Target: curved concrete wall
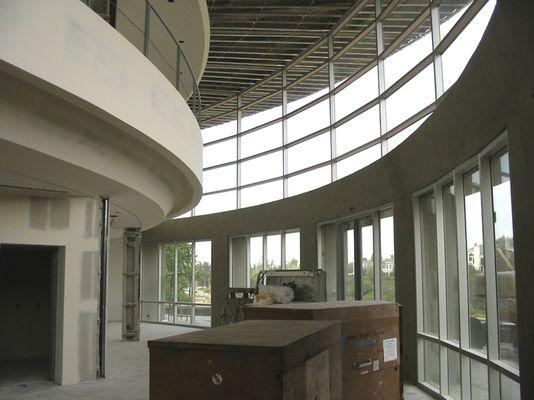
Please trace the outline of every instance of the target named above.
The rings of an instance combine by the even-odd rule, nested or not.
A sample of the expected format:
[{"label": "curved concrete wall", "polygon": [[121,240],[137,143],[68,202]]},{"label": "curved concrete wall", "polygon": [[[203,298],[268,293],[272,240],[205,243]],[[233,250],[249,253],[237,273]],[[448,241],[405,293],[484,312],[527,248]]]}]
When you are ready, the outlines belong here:
[{"label": "curved concrete wall", "polygon": [[530,367],[534,354],[534,321],[529,310],[530,304],[534,304],[534,295],[528,284],[534,280],[534,254],[529,243],[534,235],[534,215],[532,211],[534,191],[534,137],[531,130],[534,125],[534,26],[530,18],[534,13],[534,5],[528,0],[510,2],[499,2],[479,48],[456,85],[441,99],[436,111],[410,138],[389,154],[363,170],[320,189],[280,201],[234,211],[166,222],[144,234],[144,243],[148,244],[162,241],[212,239],[213,316],[217,316],[228,286],[229,236],[299,227],[301,232],[301,265],[310,269],[318,264],[316,229],[317,223],[339,218],[388,204],[393,204],[395,221],[396,287],[398,301],[404,306],[403,320],[405,376],[414,383],[417,379],[416,320],[414,232],[412,206],[413,193],[441,178],[478,153],[502,132],[507,131],[511,167],[518,309],[520,333],[520,361],[523,398],[534,398],[534,370]]},{"label": "curved concrete wall", "polygon": [[[0,133],[0,139],[51,158],[56,163],[63,163],[62,170],[75,175],[80,171],[100,177],[103,183],[110,179],[116,186],[112,192],[118,205],[134,213],[138,212],[142,227],[153,226],[167,216],[177,215],[195,205],[201,194],[202,158],[202,144],[199,126],[185,101],[159,70],[122,36],[81,2],[68,0],[47,1],[45,13],[41,1],[29,0],[21,2],[0,1],[0,36],[5,39],[0,42],[0,71],[3,71],[2,82],[10,87],[3,91],[6,107],[19,101],[16,108],[26,111],[25,119],[6,124]],[[109,191],[83,185],[86,176],[81,174],[75,187],[68,186],[56,171],[56,179],[48,177],[47,181],[90,195],[110,195]],[[28,127],[22,136],[15,130],[25,123]],[[30,106],[25,107],[26,101],[20,99],[28,93]],[[17,84],[21,86],[20,96],[15,96]],[[56,135],[47,142],[45,133]],[[130,199],[121,199],[128,190]],[[32,100],[35,94],[41,102]],[[145,215],[149,209],[154,209],[150,215]],[[7,96],[7,89],[14,90]]]}]

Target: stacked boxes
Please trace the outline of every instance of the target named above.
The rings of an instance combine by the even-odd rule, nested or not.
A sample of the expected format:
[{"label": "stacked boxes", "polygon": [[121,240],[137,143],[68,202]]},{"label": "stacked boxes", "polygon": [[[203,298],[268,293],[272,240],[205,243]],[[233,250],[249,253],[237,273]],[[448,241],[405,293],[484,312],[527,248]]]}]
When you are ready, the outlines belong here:
[{"label": "stacked boxes", "polygon": [[394,303],[379,301],[336,301],[327,302],[278,304],[269,306],[247,306],[243,309],[246,320],[278,319],[285,320],[337,320],[342,322],[343,347],[342,354],[343,399],[368,399],[397,400],[401,398],[402,390],[400,375],[400,367],[399,306]]}]

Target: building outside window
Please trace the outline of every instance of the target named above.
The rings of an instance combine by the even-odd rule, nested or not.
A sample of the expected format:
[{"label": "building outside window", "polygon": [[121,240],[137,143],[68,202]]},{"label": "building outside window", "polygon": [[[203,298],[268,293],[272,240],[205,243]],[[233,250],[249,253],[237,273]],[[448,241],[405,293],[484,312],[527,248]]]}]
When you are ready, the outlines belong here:
[{"label": "building outside window", "polygon": [[[211,326],[211,241],[197,241],[193,242],[177,242],[160,244],[159,293],[158,301],[143,299],[140,303],[147,309],[157,303],[157,322],[181,325],[187,325],[207,327]],[[149,321],[154,321],[151,317]]]},{"label": "building outside window", "polygon": [[511,400],[520,398],[519,389],[518,350],[514,249],[511,201],[509,159],[504,134],[474,160],[465,164],[431,187],[414,196],[414,220],[416,236],[416,258],[419,380],[422,386],[434,392],[456,399],[492,399]]},{"label": "building outside window", "polygon": [[387,208],[333,222],[318,224],[318,249],[319,267],[326,272],[327,300],[380,300],[395,301],[395,267],[393,217],[393,212],[392,208]]},{"label": "building outside window", "polygon": [[263,271],[268,270],[293,270],[301,268],[300,259],[300,232],[297,230],[287,230],[289,231],[274,232],[263,234],[237,236],[230,239],[230,287],[244,288],[245,287],[252,288],[256,287],[259,274]]}]

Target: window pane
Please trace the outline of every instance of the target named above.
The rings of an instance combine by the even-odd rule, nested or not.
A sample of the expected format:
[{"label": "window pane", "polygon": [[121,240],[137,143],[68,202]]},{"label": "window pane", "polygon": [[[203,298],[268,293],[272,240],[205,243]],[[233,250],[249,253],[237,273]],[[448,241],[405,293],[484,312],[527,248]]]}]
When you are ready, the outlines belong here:
[{"label": "window pane", "polygon": [[373,255],[374,251],[373,240],[373,227],[371,218],[359,219],[360,233],[360,259],[362,283],[362,300],[375,300],[374,285],[374,264]]},{"label": "window pane", "polygon": [[337,163],[337,178],[340,179],[357,171],[367,166],[380,158],[381,152],[381,148],[379,143],[367,149],[353,155],[342,160]]},{"label": "window pane", "polygon": [[338,299],[337,294],[337,279],[338,275],[337,266],[337,231],[335,223],[321,225],[321,250],[322,268],[326,274],[326,301],[334,301]]},{"label": "window pane", "polygon": [[244,117],[241,120],[241,131],[243,132],[253,128],[264,123],[271,121],[282,116],[282,111],[281,100],[280,96],[276,96],[280,99],[280,106],[268,109],[255,114]]},{"label": "window pane", "polygon": [[225,211],[232,210],[236,208],[236,190],[226,192],[209,195],[204,195],[199,203],[195,209],[195,215],[201,215]]},{"label": "window pane", "polygon": [[439,389],[440,385],[440,349],[439,345],[435,343],[430,341],[424,340],[424,381],[438,389]]},{"label": "window pane", "polygon": [[291,117],[287,120],[288,132],[288,141],[291,142],[295,140],[317,131],[330,125],[329,102],[327,98],[321,102]]},{"label": "window pane", "polygon": [[203,172],[203,189],[204,193],[235,187],[237,178],[236,173],[236,165],[234,164],[228,166],[214,169]]},{"label": "window pane", "polygon": [[500,376],[501,390],[501,400],[520,400],[521,397],[520,392],[520,387],[519,383],[509,378],[505,375],[501,374]]},{"label": "window pane", "polygon": [[192,243],[177,243],[177,254],[178,258],[177,267],[177,302],[193,302],[193,286],[192,281],[193,275],[193,248]]},{"label": "window pane", "polygon": [[392,210],[388,210],[380,213],[380,244],[381,266],[380,276],[381,282],[381,300],[391,301],[394,302],[396,298],[395,295],[395,267],[394,244],[394,228]]},{"label": "window pane", "polygon": [[449,340],[459,342],[459,291],[458,268],[457,225],[456,220],[456,208],[454,186],[451,182],[451,184],[444,186],[442,191],[443,197],[444,223],[445,255],[446,293],[447,327],[447,336]]},{"label": "window pane", "polygon": [[515,277],[514,246],[514,239],[512,221],[512,212],[510,182],[510,176],[508,152],[492,157],[491,168],[494,221],[495,253],[495,261],[497,276],[497,287],[499,334],[499,346],[500,358],[514,366],[518,367],[518,343]]},{"label": "window pane", "polygon": [[272,153],[243,162],[241,166],[241,184],[244,185],[265,180],[283,175],[283,156],[282,151],[277,151],[279,152]]},{"label": "window pane", "polygon": [[195,242],[195,245],[195,303],[211,304],[211,241]]},{"label": "window pane", "polygon": [[331,173],[331,166],[325,166],[305,173],[299,174],[288,179],[288,195],[291,196],[299,194],[308,191],[312,190],[330,183]]},{"label": "window pane", "polygon": [[393,128],[435,101],[435,95],[433,65],[430,65],[413,78],[392,95],[386,99],[387,129],[389,130]]},{"label": "window pane", "polygon": [[316,137],[315,137],[297,145],[288,148],[288,171],[291,173],[317,164],[326,161],[330,159],[330,135],[328,132]]},{"label": "window pane", "polygon": [[471,400],[489,400],[488,389],[488,373],[487,366],[473,359],[470,359],[471,390]]},{"label": "window pane", "polygon": [[[314,93],[304,97],[298,98],[298,100],[288,100],[287,109],[287,113],[290,113],[303,106],[324,95],[328,93],[328,83],[326,83],[326,87]],[[294,93],[296,91],[288,91],[288,96],[291,96],[292,93],[293,97],[297,98],[298,94]]]},{"label": "window pane", "polygon": [[355,81],[351,83],[346,87],[335,95],[335,107],[336,121],[340,120],[340,119],[364,105],[378,96],[378,77],[377,68],[374,67]]},{"label": "window pane", "polygon": [[197,326],[206,327],[211,327],[211,306],[199,305],[195,305],[194,308],[194,319],[193,324]]},{"label": "window pane", "polygon": [[249,187],[241,190],[241,207],[247,207],[265,203],[278,200],[283,198],[283,180],[278,180],[276,181]]},{"label": "window pane", "polygon": [[204,168],[236,160],[237,154],[236,139],[234,138],[212,145],[204,146],[203,153],[203,164]]},{"label": "window pane", "polygon": [[456,23],[465,12],[470,4],[472,3],[472,0],[443,0],[439,6],[440,28],[440,34],[442,39],[447,35],[449,31],[453,28]]},{"label": "window pane", "polygon": [[282,146],[282,123],[279,122],[241,137],[241,157],[244,158],[253,155],[275,148]]},{"label": "window pane", "polygon": [[344,285],[345,300],[351,300],[355,299],[355,291],[354,252],[354,225],[351,221],[350,223],[344,223],[342,226],[343,264],[344,268]]},{"label": "window pane", "polygon": [[281,234],[275,235],[267,235],[267,260],[266,269],[281,269]]},{"label": "window pane", "polygon": [[286,262],[285,269],[300,269],[300,232],[293,232],[285,234],[285,261]]},{"label": "window pane", "polygon": [[491,16],[496,3],[496,0],[490,0],[444,53],[442,59],[443,69],[444,89],[446,90],[452,86],[462,73],[471,57],[477,47]]},{"label": "window pane", "polygon": [[448,371],[448,395],[455,399],[461,400],[461,360],[460,355],[458,352],[448,349],[447,348]]},{"label": "window pane", "polygon": [[432,51],[432,39],[430,33],[430,20],[428,17],[416,31],[422,36],[413,38],[411,42],[390,55],[384,61],[384,67],[386,88],[388,88],[399,79],[414,67]]},{"label": "window pane", "polygon": [[480,175],[478,170],[464,176],[464,191],[466,242],[468,269],[469,315],[470,347],[485,353],[487,344],[485,276],[483,238],[482,227],[482,217],[480,187]]},{"label": "window pane", "polygon": [[168,244],[164,244],[162,250],[162,258],[163,264],[161,274],[161,295],[160,300],[165,301],[174,301],[174,284],[175,262],[175,243],[170,243]]},{"label": "window pane", "polygon": [[234,135],[237,133],[237,120],[234,120],[208,128],[206,128],[201,131],[204,144],[215,140]]},{"label": "window pane", "polygon": [[419,120],[403,130],[399,132],[389,139],[387,140],[387,144],[388,152],[392,151],[396,147],[405,140],[421,126],[431,114],[429,114]]},{"label": "window pane", "polygon": [[348,121],[342,125],[336,128],[336,142],[337,154],[341,155],[360,146],[361,146],[380,136],[380,125],[379,108],[378,105]]},{"label": "window pane", "polygon": [[249,245],[250,253],[250,287],[255,287],[256,285],[258,275],[263,269],[263,237],[259,236],[260,237],[251,237]]},{"label": "window pane", "polygon": [[438,299],[437,234],[435,200],[433,194],[429,194],[420,198],[420,209],[422,261],[423,295],[423,329],[425,332],[438,335],[438,318],[439,314]]},{"label": "window pane", "polygon": [[[192,309],[191,305],[183,304],[178,304],[174,307],[175,317],[174,323],[179,324],[189,325],[192,324],[192,319],[191,317],[192,313]],[[172,312],[173,308],[172,306],[169,306],[169,311]],[[172,322],[172,318],[171,316],[171,321],[168,322]]]},{"label": "window pane", "polygon": [[240,288],[248,287],[247,278],[247,238],[243,236],[244,237],[236,237],[232,238],[230,243],[231,249],[231,287],[235,287]]}]

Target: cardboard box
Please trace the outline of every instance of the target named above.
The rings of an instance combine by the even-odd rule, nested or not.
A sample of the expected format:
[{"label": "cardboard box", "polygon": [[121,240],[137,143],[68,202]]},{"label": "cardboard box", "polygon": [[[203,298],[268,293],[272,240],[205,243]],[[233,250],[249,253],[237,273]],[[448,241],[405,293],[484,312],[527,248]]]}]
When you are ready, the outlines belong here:
[{"label": "cardboard box", "polygon": [[340,347],[341,333],[340,324],[335,321],[263,321],[245,321],[238,323],[157,340],[149,341],[150,357],[150,400],[186,399],[190,400],[223,399],[286,400],[335,400],[331,393],[341,393],[341,371],[331,371],[330,365],[338,366],[340,362]]},{"label": "cardboard box", "polygon": [[342,324],[343,344],[342,357],[343,399],[366,399],[399,400],[402,395],[402,386],[400,376],[400,335],[399,306],[394,303],[379,301],[335,301],[331,302],[277,304],[268,306],[247,305],[242,309],[246,320],[276,319],[287,320],[339,320]]}]

